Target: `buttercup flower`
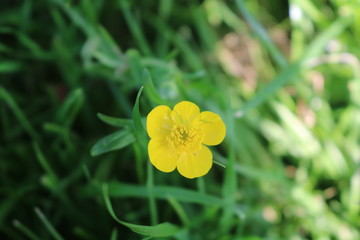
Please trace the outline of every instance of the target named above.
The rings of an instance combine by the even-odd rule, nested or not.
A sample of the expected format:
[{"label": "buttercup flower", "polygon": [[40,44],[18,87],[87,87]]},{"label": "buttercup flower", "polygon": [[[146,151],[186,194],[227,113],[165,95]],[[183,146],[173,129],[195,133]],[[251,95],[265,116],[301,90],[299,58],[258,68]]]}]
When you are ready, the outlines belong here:
[{"label": "buttercup flower", "polygon": [[180,174],[188,178],[200,177],[206,174],[212,166],[212,153],[206,145],[212,146],[220,144],[224,139],[226,132],[226,127],[220,116],[212,112],[208,111],[201,112],[198,106],[188,101],[183,101],[175,105],[172,111],[168,106],[163,105],[157,106],[148,114],[146,126],[148,134],[151,139],[148,145],[148,150],[150,161],[158,170],[165,172],[170,172],[177,168]]}]

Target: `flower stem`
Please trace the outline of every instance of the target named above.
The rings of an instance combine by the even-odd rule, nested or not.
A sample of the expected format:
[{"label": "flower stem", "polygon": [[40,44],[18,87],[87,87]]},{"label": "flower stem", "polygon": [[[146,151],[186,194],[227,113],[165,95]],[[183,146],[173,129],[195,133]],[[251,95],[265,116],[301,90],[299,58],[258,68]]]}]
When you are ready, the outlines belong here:
[{"label": "flower stem", "polygon": [[154,194],[154,190],[153,188],[154,184],[153,175],[153,168],[150,162],[148,162],[147,173],[147,185],[148,191],[149,203],[151,219],[151,224],[154,225],[158,224],[158,218],[156,202]]},{"label": "flower stem", "polygon": [[199,192],[204,193],[205,193],[206,189],[205,191],[205,185],[204,180],[201,176],[200,178],[197,178],[197,185]]}]

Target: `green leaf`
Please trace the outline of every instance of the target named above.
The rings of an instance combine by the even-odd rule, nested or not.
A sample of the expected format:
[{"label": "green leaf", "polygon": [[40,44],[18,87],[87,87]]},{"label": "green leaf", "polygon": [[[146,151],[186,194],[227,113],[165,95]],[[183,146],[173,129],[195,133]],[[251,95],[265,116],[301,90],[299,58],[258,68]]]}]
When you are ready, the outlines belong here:
[{"label": "green leaf", "polygon": [[285,68],[269,83],[266,86],[259,90],[257,94],[250,100],[242,106],[240,111],[238,111],[235,115],[238,117],[240,117],[247,113],[250,110],[258,106],[264,102],[269,98],[274,95],[274,93],[284,86],[285,84],[290,82],[292,80],[296,79],[301,68],[301,64],[298,62],[294,62],[296,63],[290,64]]},{"label": "green leaf", "polygon": [[105,202],[106,207],[112,217],[119,223],[129,228],[133,231],[139,234],[151,237],[169,237],[174,235],[179,231],[179,227],[170,223],[167,223],[167,222],[152,226],[147,226],[134,224],[123,221],[117,218],[117,217],[112,207],[111,202],[109,198],[108,191],[108,187],[107,185],[103,185],[103,195]]},{"label": "green leaf", "polygon": [[110,34],[105,28],[100,25],[99,24],[98,29],[99,33],[102,38],[103,42],[102,40],[101,45],[104,50],[106,49],[106,51],[103,51],[115,61],[123,60],[121,50],[120,50],[118,45],[114,40]]},{"label": "green leaf", "polygon": [[39,139],[39,137],[37,133],[29,120],[29,119],[20,108],[17,104],[12,96],[5,88],[0,85],[0,100],[3,99],[14,113],[20,124],[23,128],[28,134],[30,136],[34,139]]},{"label": "green leaf", "polygon": [[18,220],[16,218],[13,222],[14,227],[15,227],[30,239],[33,240],[40,240],[42,239],[35,234],[27,227]]},{"label": "green leaf", "polygon": [[[17,208],[21,203],[21,200],[36,189],[39,186],[35,183],[26,183],[28,184],[22,186],[15,189],[13,193],[7,196],[2,197],[0,201],[0,224],[1,226],[5,225],[5,223],[9,218],[13,212],[13,210]],[[5,161],[6,163],[6,158]]]},{"label": "green leaf", "polygon": [[127,51],[126,54],[127,63],[129,66],[130,73],[132,78],[136,84],[141,84],[142,78],[142,72],[144,68],[143,63],[142,65],[141,59],[142,59],[138,51],[133,49],[131,49]]},{"label": "green leaf", "polygon": [[135,138],[131,130],[127,129],[120,130],[105,137],[100,140],[92,147],[91,152],[91,156],[95,156],[111,151],[120,149],[125,147],[134,141],[135,141]]},{"label": "green leaf", "polygon": [[150,56],[152,55],[151,49],[141,29],[141,26],[138,20],[139,19],[134,16],[134,11],[130,7],[128,1],[118,1],[120,8],[129,28],[129,29],[137,44],[141,50],[145,55]]},{"label": "green leaf", "polygon": [[144,87],[142,86],[139,91],[137,95],[133,110],[132,115],[134,126],[135,131],[135,135],[137,139],[141,145],[142,149],[146,149],[147,142],[146,144],[146,142],[147,138],[145,133],[145,129],[142,123],[139,107],[139,103],[140,97]]},{"label": "green leaf", "polygon": [[64,239],[54,227],[40,209],[36,207],[35,210],[35,212],[41,221],[44,225],[45,227],[49,232],[55,240],[64,240]]},{"label": "green leaf", "polygon": [[139,109],[139,100],[144,87],[142,86],[139,91],[136,98],[135,104],[134,106],[132,115],[134,123],[135,130],[138,132],[144,132],[144,128],[141,121],[141,117]]},{"label": "green leaf", "polygon": [[64,1],[60,0],[52,0],[52,2],[56,3],[64,12],[64,13],[68,15],[74,25],[75,25],[85,33],[86,35],[91,36],[95,36],[97,33],[94,27],[77,11]]},{"label": "green leaf", "polygon": [[128,127],[132,125],[132,120],[130,119],[125,119],[112,117],[105,115],[101,113],[98,113],[97,115],[99,119],[103,121],[103,122],[112,126],[119,127]]},{"label": "green leaf", "polygon": [[352,17],[347,17],[343,16],[345,17],[339,17],[339,18],[332,21],[331,25],[324,30],[324,31],[317,35],[315,39],[310,43],[307,49],[304,53],[302,59],[304,62],[314,57],[316,57],[325,51],[326,46],[329,42],[331,40],[345,31],[348,26],[352,21]]},{"label": "green leaf", "polygon": [[75,90],[69,95],[57,114],[57,121],[63,125],[66,126],[71,126],[71,125],[81,108],[83,104],[85,99],[83,90],[79,88]]},{"label": "green leaf", "polygon": [[280,67],[284,67],[287,65],[287,61],[275,44],[271,39],[264,28],[263,27],[257,20],[249,11],[245,5],[244,1],[242,0],[236,0],[236,4],[238,8],[242,15],[251,27],[261,42],[267,49],[272,57],[275,61]]},{"label": "green leaf", "polygon": [[148,70],[146,68],[143,73],[143,82],[145,87],[144,90],[147,96],[151,101],[152,102],[158,105],[170,105],[169,103],[160,96],[155,88],[150,74]]},{"label": "green leaf", "polygon": [[59,180],[55,172],[50,165],[49,161],[46,159],[43,153],[40,148],[39,144],[35,141],[33,141],[33,147],[37,158],[40,164],[46,173],[49,178],[49,186],[47,187],[54,188],[58,185]]},{"label": "green leaf", "polygon": [[[292,81],[296,80],[299,74],[301,69],[305,66],[309,59],[318,55],[323,52],[326,44],[332,39],[344,31],[349,23],[349,18],[341,18],[337,20],[333,23],[324,31],[317,36],[316,39],[312,41],[307,49],[301,58],[297,61],[293,63],[288,65],[269,83],[264,87],[258,91],[252,99],[242,106],[241,110],[234,114],[238,117],[240,117],[247,113],[250,110],[258,106],[264,102],[273,95],[281,88]],[[243,1],[240,0],[236,3],[240,3]]]},{"label": "green leaf", "polygon": [[[196,203],[198,204],[207,205],[222,206],[223,202],[221,198],[211,195],[192,190],[185,189],[177,187],[167,186],[158,186],[154,185],[152,190],[155,198],[167,200],[170,197],[182,202]],[[147,198],[149,194],[147,186],[142,186],[130,184],[121,183],[117,182],[112,182],[108,184],[110,196],[115,197],[132,197]],[[98,194],[95,192],[90,188],[94,186],[90,186],[86,189],[88,194]]]},{"label": "green leaf", "polygon": [[24,47],[28,49],[35,58],[44,59],[50,59],[50,55],[42,49],[42,48],[38,43],[38,42],[34,40],[22,32],[18,32],[17,37],[19,41]]},{"label": "green leaf", "polygon": [[118,232],[116,228],[114,229],[113,229],[110,240],[116,240],[118,237]]}]

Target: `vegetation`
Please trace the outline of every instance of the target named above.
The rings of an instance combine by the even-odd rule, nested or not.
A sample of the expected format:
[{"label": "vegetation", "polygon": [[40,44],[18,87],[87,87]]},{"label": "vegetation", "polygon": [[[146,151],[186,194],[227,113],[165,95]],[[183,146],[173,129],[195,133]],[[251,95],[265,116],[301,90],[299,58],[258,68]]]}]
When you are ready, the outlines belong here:
[{"label": "vegetation", "polygon": [[[360,239],[360,90],[359,5],[358,1],[260,0],[146,1],[124,0],[110,1],[88,0],[29,0],[25,1],[5,1],[0,10],[0,239],[159,239],[280,239]],[[172,107],[182,100],[194,101],[201,109],[219,113],[228,128],[223,144],[212,148],[215,164],[206,176],[195,179],[186,179],[177,172],[165,173],[156,170],[149,162],[147,152],[148,137],[144,128],[146,116],[155,106],[162,104]]]}]

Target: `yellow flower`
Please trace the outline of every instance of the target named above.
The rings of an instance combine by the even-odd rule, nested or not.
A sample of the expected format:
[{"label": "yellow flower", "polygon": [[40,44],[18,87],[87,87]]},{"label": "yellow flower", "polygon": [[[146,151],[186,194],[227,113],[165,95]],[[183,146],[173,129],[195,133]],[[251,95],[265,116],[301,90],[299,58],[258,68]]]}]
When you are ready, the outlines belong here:
[{"label": "yellow flower", "polygon": [[168,106],[162,105],[158,106],[151,111],[147,117],[147,132],[151,139],[148,145],[148,150],[150,161],[158,170],[165,172],[170,172],[177,168],[180,174],[188,178],[200,177],[206,174],[210,169],[212,165],[212,153],[206,145],[219,145],[223,140],[226,133],[226,127],[220,116],[212,112],[208,111],[201,112],[198,106],[188,101],[183,101],[175,105],[172,111]]}]

